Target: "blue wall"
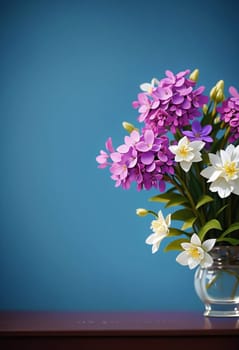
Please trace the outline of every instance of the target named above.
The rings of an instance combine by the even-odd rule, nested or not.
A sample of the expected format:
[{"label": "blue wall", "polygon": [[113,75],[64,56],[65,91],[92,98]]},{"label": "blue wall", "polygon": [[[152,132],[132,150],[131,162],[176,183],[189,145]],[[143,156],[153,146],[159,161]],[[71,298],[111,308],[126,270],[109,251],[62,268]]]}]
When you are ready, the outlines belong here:
[{"label": "blue wall", "polygon": [[136,207],[150,207],[157,210],[161,208],[147,202],[148,197],[157,193],[129,191],[115,188],[108,172],[97,169],[95,158],[108,136],[112,136],[116,145],[121,143],[125,133],[121,126],[123,120],[135,123],[137,112],[130,107],[138,92],[138,85],[155,77],[161,78],[167,68],[175,72],[186,69],[200,68],[200,83],[207,86],[208,91],[219,79],[225,79],[226,88],[231,85],[239,86],[238,44],[239,24],[235,1],[142,1],[118,0],[86,1],[0,1],[0,116],[1,120],[0,137],[1,170],[0,175],[0,309],[114,310],[201,310],[202,306],[195,294],[193,286],[193,271],[178,265],[175,261],[176,253],[163,253],[151,254],[151,248],[143,243],[149,232],[149,219],[136,217],[135,212]]}]

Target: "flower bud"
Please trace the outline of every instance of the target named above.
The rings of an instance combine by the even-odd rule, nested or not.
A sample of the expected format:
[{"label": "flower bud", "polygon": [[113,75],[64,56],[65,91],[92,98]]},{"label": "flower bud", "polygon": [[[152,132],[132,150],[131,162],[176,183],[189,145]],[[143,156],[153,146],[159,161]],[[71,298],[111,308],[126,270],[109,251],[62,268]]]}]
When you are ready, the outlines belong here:
[{"label": "flower bud", "polygon": [[205,103],[202,108],[204,114],[207,114],[208,110],[208,107]]},{"label": "flower bud", "polygon": [[223,80],[219,80],[216,84],[211,90],[210,95],[210,99],[214,101],[217,104],[223,101],[224,97],[224,91],[223,93],[224,87],[224,82]]},{"label": "flower bud", "polygon": [[189,79],[196,82],[197,82],[199,75],[199,71],[200,70],[196,69],[190,74]]},{"label": "flower bud", "polygon": [[223,101],[224,100],[224,96],[223,91],[221,88],[216,94],[215,101],[217,104]]},{"label": "flower bud", "polygon": [[218,90],[224,90],[224,82],[225,81],[221,80],[217,82],[216,87]]},{"label": "flower bud", "polygon": [[140,208],[136,209],[136,214],[139,216],[146,216],[149,212],[149,211],[143,208]]},{"label": "flower bud", "polygon": [[214,118],[214,124],[216,124],[220,123],[220,120],[221,122],[220,116],[218,116]]},{"label": "flower bud", "polygon": [[124,129],[130,133],[134,130],[138,130],[138,129],[134,127],[134,125],[127,122],[123,122],[122,125]]},{"label": "flower bud", "polygon": [[215,101],[216,96],[217,92],[217,89],[215,85],[211,90],[210,93],[210,99]]}]

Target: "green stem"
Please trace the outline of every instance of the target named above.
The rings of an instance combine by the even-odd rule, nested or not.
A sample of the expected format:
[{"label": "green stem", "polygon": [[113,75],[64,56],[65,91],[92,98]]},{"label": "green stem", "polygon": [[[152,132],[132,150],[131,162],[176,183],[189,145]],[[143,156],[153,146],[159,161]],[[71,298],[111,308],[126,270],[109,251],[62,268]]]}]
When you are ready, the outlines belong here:
[{"label": "green stem", "polygon": [[[227,127],[225,133],[223,137],[222,144],[221,142],[220,148],[223,149],[228,139],[230,132],[230,127]],[[225,124],[224,122],[221,126],[221,128],[225,128]]]},{"label": "green stem", "polygon": [[189,191],[188,191],[187,187],[182,179],[178,176],[177,176],[179,180],[183,186],[183,190],[181,187],[174,178],[170,177],[167,177],[167,181],[171,183],[178,191],[181,194],[185,197],[187,197],[190,203],[192,211],[193,211],[194,215],[200,219],[201,222],[202,220],[202,219],[199,212],[197,210],[194,203],[192,196],[191,196]]},{"label": "green stem", "polygon": [[195,214],[195,216],[199,218],[201,225],[205,225],[203,224],[205,223],[201,214],[196,208],[193,198],[191,194],[188,189],[188,187],[185,183],[184,181],[178,173],[178,171],[176,175],[176,176],[180,182],[183,187],[183,189],[184,191],[181,190],[181,187],[180,189],[181,193],[187,197],[189,201],[194,214]]},{"label": "green stem", "polygon": [[148,214],[149,213],[156,217],[157,218],[158,218],[158,214],[155,212],[151,210],[148,210]]},{"label": "green stem", "polygon": [[233,288],[231,294],[231,298],[234,299],[236,295],[237,289],[239,285],[239,278],[238,274],[230,270],[225,270],[217,273],[217,274],[210,282],[206,284],[206,289],[207,289],[211,288],[216,281],[224,274],[222,273],[227,273],[232,276],[234,276],[236,280]]},{"label": "green stem", "polygon": [[[202,178],[201,177],[200,173],[202,169],[200,167],[199,163],[197,163],[195,164],[196,174],[197,175],[196,178],[198,179]],[[201,207],[200,210],[203,221],[206,222],[206,216],[205,214],[204,207]],[[207,193],[206,189],[206,185],[205,181],[203,181],[200,183],[202,187],[202,193],[205,194]]]},{"label": "green stem", "polygon": [[221,271],[220,273],[219,273],[211,280],[206,285],[206,289],[207,289],[211,288],[214,283],[218,280],[218,277],[219,279],[222,273]]},{"label": "green stem", "polygon": [[[232,214],[231,216],[232,209],[231,204],[232,206],[232,200],[231,197],[228,201],[228,207],[226,208],[227,214],[227,219],[228,227],[231,225],[232,221]],[[235,209],[237,210],[236,207]]]}]

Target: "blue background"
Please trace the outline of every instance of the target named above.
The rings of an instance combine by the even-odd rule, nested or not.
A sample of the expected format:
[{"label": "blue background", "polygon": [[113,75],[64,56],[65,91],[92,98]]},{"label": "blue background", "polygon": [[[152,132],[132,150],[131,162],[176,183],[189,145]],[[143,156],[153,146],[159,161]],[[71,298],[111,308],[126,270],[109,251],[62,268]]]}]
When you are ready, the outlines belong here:
[{"label": "blue background", "polygon": [[235,1],[134,1],[127,0],[91,1],[0,1],[0,144],[1,163],[0,180],[0,309],[102,310],[202,310],[202,306],[194,292],[193,281],[194,272],[177,264],[175,252],[151,254],[151,247],[145,244],[145,239],[150,233],[149,226],[151,218],[140,218],[134,214],[137,207],[145,207],[157,210],[163,208],[148,202],[148,197],[155,195],[154,191],[137,193],[133,188],[129,191],[115,188],[107,170],[98,170],[95,158],[108,136],[112,136],[115,145],[121,144],[125,133],[120,123],[125,120],[135,123],[138,113],[130,106],[139,91],[139,84],[154,77],[162,78],[166,69],[176,72],[186,69],[200,68],[200,84],[205,85],[208,92],[219,79],[225,79],[226,91],[230,85],[239,86],[238,44],[239,22]]}]

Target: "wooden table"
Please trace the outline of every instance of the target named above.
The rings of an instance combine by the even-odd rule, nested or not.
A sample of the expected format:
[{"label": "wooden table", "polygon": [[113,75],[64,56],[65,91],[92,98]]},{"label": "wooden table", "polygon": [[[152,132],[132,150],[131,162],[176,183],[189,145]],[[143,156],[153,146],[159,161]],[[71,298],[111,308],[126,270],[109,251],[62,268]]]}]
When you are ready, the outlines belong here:
[{"label": "wooden table", "polygon": [[32,312],[21,312],[0,312],[0,349],[7,350],[12,350],[21,348],[25,350],[32,349],[36,350],[40,349],[63,350],[81,349],[85,350],[92,349],[108,350],[145,349],[149,350],[158,349],[183,349],[239,350],[239,318],[207,318],[196,312]]}]

